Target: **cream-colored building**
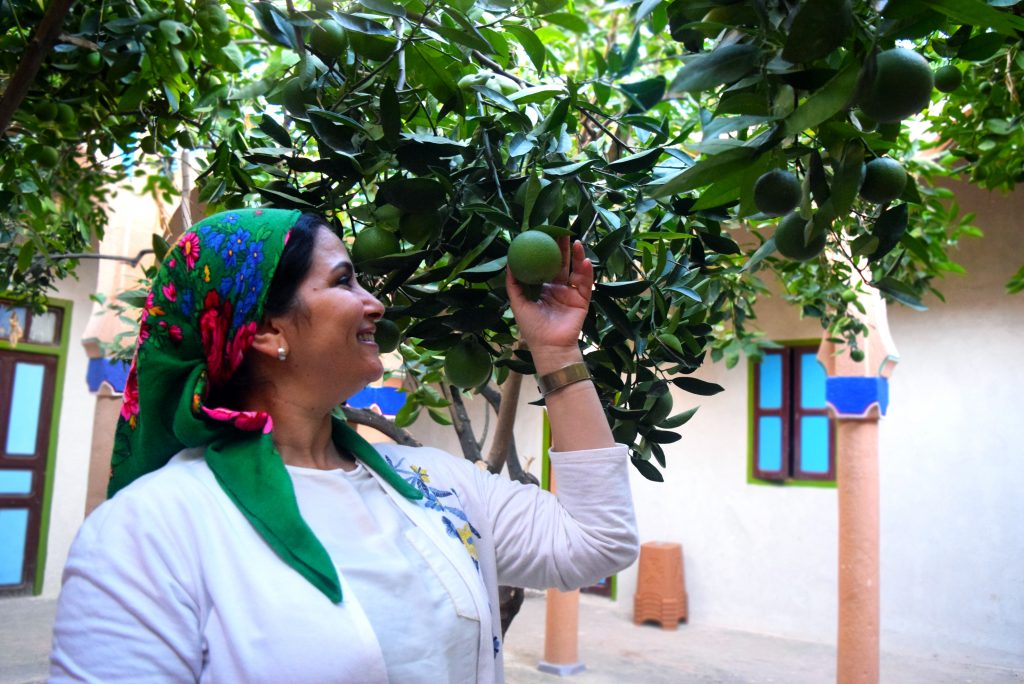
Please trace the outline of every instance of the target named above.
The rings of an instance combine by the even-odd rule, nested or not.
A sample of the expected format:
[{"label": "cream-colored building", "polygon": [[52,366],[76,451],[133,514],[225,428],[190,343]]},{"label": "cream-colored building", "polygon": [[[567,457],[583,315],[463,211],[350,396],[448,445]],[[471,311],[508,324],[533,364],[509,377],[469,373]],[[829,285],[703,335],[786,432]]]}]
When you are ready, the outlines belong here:
[{"label": "cream-colored building", "polygon": [[[957,256],[968,272],[939,283],[947,302],[932,299],[924,314],[895,305],[889,308],[889,324],[901,358],[890,383],[891,404],[881,423],[881,636],[883,649],[1017,667],[1024,665],[1024,425],[1015,418],[1024,372],[1018,360],[1024,336],[1024,298],[1005,294],[1003,285],[1024,261],[1024,235],[1016,225],[1024,210],[1024,195],[1004,196],[963,187],[956,192],[964,211],[975,211],[986,238],[962,243]],[[684,551],[690,622],[834,643],[837,615],[837,490],[832,486],[767,485],[750,478],[751,369],[744,363],[730,370],[709,363],[698,375],[726,387],[723,393],[706,398],[674,392],[676,410],[700,404],[698,415],[683,428],[683,440],[667,446],[668,467],[661,485],[632,477],[642,540],[681,542]],[[36,573],[25,590],[55,597],[68,547],[87,510],[101,495],[118,397],[88,388],[89,358],[98,352],[92,338],[110,339],[109,321],[94,316],[89,293],[126,286],[132,275],[122,264],[84,261],[77,280],[62,283],[63,343],[46,349],[20,342],[17,350],[57,356],[54,427],[47,450]],[[123,196],[116,200],[104,253],[132,256],[149,245],[149,234],[165,225],[152,199]],[[771,339],[814,340],[821,329],[776,298],[760,304],[757,320]],[[542,465],[542,410],[527,404],[537,397],[527,381],[516,427],[519,454],[538,476]],[[420,440],[460,452],[452,431],[423,418],[412,430]],[[630,615],[637,580],[635,566],[616,578],[618,609]],[[14,354],[8,341],[0,341],[0,355]],[[482,424],[482,406],[469,406]]]}]

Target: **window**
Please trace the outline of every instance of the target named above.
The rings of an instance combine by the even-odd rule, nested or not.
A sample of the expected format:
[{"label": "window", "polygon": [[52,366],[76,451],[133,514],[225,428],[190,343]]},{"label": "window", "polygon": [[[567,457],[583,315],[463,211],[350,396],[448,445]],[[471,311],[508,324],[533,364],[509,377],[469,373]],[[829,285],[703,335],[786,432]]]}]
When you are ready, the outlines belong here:
[{"label": "window", "polygon": [[752,374],[751,428],[752,434],[750,459],[752,479],[780,482],[788,481],[835,482],[835,464],[834,425],[828,414],[825,398],[826,373],[817,359],[817,345],[791,346],[766,351],[760,363],[751,363]]}]

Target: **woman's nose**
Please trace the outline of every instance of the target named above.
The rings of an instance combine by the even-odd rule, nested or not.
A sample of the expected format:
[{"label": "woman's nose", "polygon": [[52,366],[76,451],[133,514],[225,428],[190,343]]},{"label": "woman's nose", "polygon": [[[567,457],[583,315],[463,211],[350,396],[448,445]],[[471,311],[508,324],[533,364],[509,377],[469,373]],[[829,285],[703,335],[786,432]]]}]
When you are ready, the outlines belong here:
[{"label": "woman's nose", "polygon": [[385,309],[384,305],[375,297],[364,289],[365,305],[367,312],[367,316],[373,320],[377,320],[383,317]]}]

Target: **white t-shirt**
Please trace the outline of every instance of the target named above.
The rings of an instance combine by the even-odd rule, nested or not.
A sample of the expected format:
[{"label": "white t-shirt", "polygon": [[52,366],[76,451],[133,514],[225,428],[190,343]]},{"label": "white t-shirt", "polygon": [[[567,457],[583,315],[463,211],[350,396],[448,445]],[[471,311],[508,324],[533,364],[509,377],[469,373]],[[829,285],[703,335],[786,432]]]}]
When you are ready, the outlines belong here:
[{"label": "white t-shirt", "polygon": [[[424,552],[423,534],[397,506],[361,463],[353,470],[321,470],[288,466],[302,517],[323,545],[365,611],[380,644],[390,681],[428,684],[473,682],[476,677],[480,621],[457,615],[456,606],[472,600],[463,582],[446,582],[441,578],[456,572],[442,555]],[[446,566],[435,571],[428,559]]]}]

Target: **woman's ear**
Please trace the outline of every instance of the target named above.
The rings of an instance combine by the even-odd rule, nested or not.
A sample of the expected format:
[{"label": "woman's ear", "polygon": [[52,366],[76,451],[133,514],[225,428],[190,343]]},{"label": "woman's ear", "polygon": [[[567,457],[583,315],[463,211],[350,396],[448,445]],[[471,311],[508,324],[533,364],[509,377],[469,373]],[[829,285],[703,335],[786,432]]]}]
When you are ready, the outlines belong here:
[{"label": "woman's ear", "polygon": [[285,357],[289,348],[285,335],[279,320],[275,318],[265,318],[258,326],[253,339],[252,349],[259,353],[268,357],[279,359],[282,355],[281,351],[283,348]]}]

